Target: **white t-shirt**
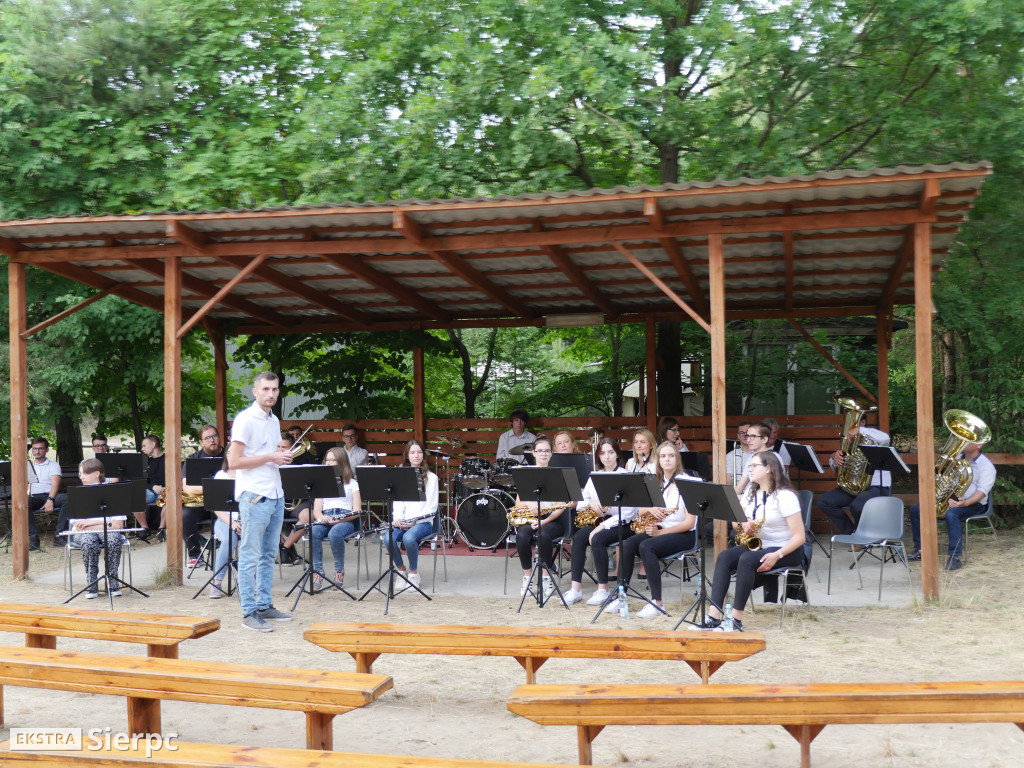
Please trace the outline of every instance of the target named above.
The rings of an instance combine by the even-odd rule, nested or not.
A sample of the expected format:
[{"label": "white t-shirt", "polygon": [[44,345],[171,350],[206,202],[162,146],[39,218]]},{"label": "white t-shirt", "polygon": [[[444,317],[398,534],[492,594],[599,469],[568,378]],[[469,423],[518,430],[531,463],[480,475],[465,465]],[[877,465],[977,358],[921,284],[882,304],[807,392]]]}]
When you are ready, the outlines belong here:
[{"label": "white t-shirt", "polygon": [[428,521],[437,512],[439,501],[439,487],[437,475],[425,469],[426,474],[425,483],[425,494],[426,500],[422,502],[413,502],[397,501],[392,504],[392,521],[396,523],[413,520],[422,521]]},{"label": "white t-shirt", "polygon": [[674,510],[667,516],[656,524],[661,528],[668,528],[680,524],[685,520],[687,513],[684,501],[674,480],[682,480],[696,482],[703,482],[698,478],[683,474],[679,474],[665,485],[662,490],[665,507]]},{"label": "white t-shirt", "polygon": [[[275,453],[281,437],[280,422],[274,412],[266,413],[255,401],[250,407],[239,413],[232,425],[232,440],[244,444],[243,456],[249,457]],[[277,499],[283,497],[283,491],[279,465],[269,461],[261,465],[248,469],[237,469],[235,477],[235,499],[239,500],[245,491],[269,498]]]},{"label": "white t-shirt", "polygon": [[754,489],[754,498],[751,500],[749,487],[741,496],[741,505],[748,520],[753,521],[765,520],[758,535],[764,548],[784,547],[793,536],[787,518],[793,515],[802,515],[802,510],[799,497],[791,490],[779,490],[772,494]]},{"label": "white t-shirt", "polygon": [[357,481],[354,476],[350,481],[344,484],[344,497],[323,498],[323,508],[325,515],[329,510],[336,509],[340,509],[352,512],[352,504],[353,494],[359,490]]}]

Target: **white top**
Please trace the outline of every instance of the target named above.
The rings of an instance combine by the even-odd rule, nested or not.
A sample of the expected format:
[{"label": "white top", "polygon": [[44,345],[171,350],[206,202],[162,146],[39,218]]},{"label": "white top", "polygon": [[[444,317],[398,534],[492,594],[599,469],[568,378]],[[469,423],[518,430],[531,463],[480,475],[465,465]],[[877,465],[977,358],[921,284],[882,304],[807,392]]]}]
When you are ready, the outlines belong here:
[{"label": "white top", "polygon": [[[875,445],[886,446],[890,445],[890,436],[886,433],[880,430],[862,425],[860,429],[861,434],[871,439]],[[877,470],[872,474],[871,486],[891,487],[891,472],[887,470]],[[838,469],[834,462],[830,457],[829,464],[833,470]]]},{"label": "white top", "polygon": [[973,472],[972,481],[961,498],[967,499],[980,489],[985,495],[979,503],[986,504],[996,479],[996,471],[992,462],[983,454],[979,454],[975,459],[969,462]]},{"label": "white top", "polygon": [[439,485],[437,475],[432,472],[426,471],[425,484],[425,493],[426,501],[420,502],[394,501],[392,508],[392,519],[393,523],[431,518],[437,511],[439,503]]},{"label": "white top", "polygon": [[[217,471],[213,477],[213,479],[224,480],[233,480],[233,479],[228,472],[222,469]],[[234,510],[229,512],[229,516],[232,521],[240,521],[240,510]]]},{"label": "white top", "polygon": [[687,512],[684,501],[674,480],[683,480],[702,483],[701,479],[684,474],[680,474],[670,480],[662,489],[665,507],[674,510],[667,516],[656,524],[661,528],[668,528],[684,522]]},{"label": "white top", "polygon": [[648,474],[657,474],[657,458],[654,451],[646,464],[641,464],[637,458],[633,457],[627,460],[626,467],[626,472],[636,472]]},{"label": "white top", "polygon": [[754,500],[750,498],[749,490],[743,493],[740,501],[744,512],[749,521],[765,521],[758,534],[764,548],[784,547],[792,537],[792,532],[786,519],[793,515],[802,515],[802,510],[799,497],[791,490],[780,490],[770,495],[755,489]]},{"label": "white top", "polygon": [[52,478],[54,475],[61,476],[61,469],[60,464],[47,458],[43,463],[37,463],[31,460],[28,462],[35,474],[37,482],[30,482],[30,494],[50,493],[52,489]]},{"label": "white top", "polygon": [[367,464],[369,456],[368,451],[363,447],[356,445],[350,451],[347,446],[343,447],[346,451],[350,466],[354,470],[356,466]]},{"label": "white top", "polygon": [[502,434],[499,438],[496,453],[496,459],[507,458],[522,464],[523,459],[523,455],[512,455],[508,452],[511,448],[526,444],[535,442],[537,436],[528,430],[525,430],[521,436],[516,436],[513,430],[510,429]]},{"label": "white top", "polygon": [[[727,476],[735,482],[739,478],[746,476],[748,466],[752,453],[736,448],[726,454],[726,470]],[[738,465],[739,474],[734,476],[734,470]]]},{"label": "white top", "polygon": [[[281,437],[280,421],[272,410],[268,415],[255,401],[250,407],[239,413],[232,425],[231,437],[232,441],[244,444],[243,456],[249,457],[275,453]],[[243,492],[248,491],[257,495],[275,499],[284,497],[279,466],[269,461],[259,466],[249,469],[237,469],[235,479],[235,499],[240,500]]]},{"label": "white top", "polygon": [[[604,507],[605,513],[610,516],[595,527],[595,530],[609,530],[616,527],[619,523],[619,507]],[[624,524],[627,524],[637,517],[639,511],[639,507],[631,507],[623,506],[621,509],[621,519]],[[597,501],[597,494],[592,480],[588,480],[586,488],[590,489],[593,500]],[[620,468],[611,473],[605,471],[592,473],[592,475],[606,475],[626,472],[629,471]],[[588,500],[587,491],[584,489],[584,501]]]},{"label": "white top", "polygon": [[336,509],[340,509],[352,512],[352,504],[353,494],[359,490],[357,479],[353,476],[351,480],[344,484],[344,497],[324,498],[322,510],[326,514],[329,510]]}]

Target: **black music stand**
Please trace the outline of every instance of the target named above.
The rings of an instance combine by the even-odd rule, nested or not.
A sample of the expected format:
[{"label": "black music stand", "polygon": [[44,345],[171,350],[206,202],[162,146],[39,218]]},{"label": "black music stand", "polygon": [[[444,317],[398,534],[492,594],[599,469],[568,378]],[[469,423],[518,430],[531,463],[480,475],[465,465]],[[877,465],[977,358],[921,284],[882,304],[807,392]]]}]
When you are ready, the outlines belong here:
[{"label": "black music stand", "polygon": [[[799,492],[801,488],[802,475],[804,471],[823,474],[824,470],[812,448],[801,444],[787,441],[785,445],[791,458],[791,467],[797,469],[796,487]],[[830,557],[829,553],[808,526],[808,532],[826,557]]]},{"label": "black music stand", "polygon": [[581,488],[586,484],[592,470],[592,461],[589,454],[560,454],[556,453],[551,456],[549,463],[549,468],[571,468],[575,470],[578,482]]},{"label": "black music stand", "polygon": [[893,473],[898,470],[908,474],[912,471],[900,456],[896,448],[889,446],[876,446],[860,445],[859,449],[863,452],[867,460],[867,466],[866,471],[873,474],[877,470],[889,471]]},{"label": "black music stand", "polygon": [[[109,541],[108,518],[128,515],[138,511],[139,493],[135,483],[112,483],[84,486],[75,486],[68,489],[67,501],[68,519],[103,518],[102,548],[100,554],[103,564],[103,572],[98,577],[68,599],[65,605],[86,591],[98,591],[98,586],[101,581],[105,583],[111,610],[113,610],[113,590],[125,587],[145,597],[149,596],[121,578],[110,575],[107,566],[107,553]],[[123,510],[118,514],[111,514],[112,510]]]},{"label": "black music stand", "polygon": [[[12,533],[12,520],[10,504],[11,498],[11,489],[10,485],[11,469],[11,461],[4,461],[0,463],[0,491],[3,495],[5,517],[7,524],[7,530],[0,540],[0,545],[9,549]],[[30,510],[29,514],[33,514]]]},{"label": "black music stand", "polygon": [[[204,479],[213,477],[224,466],[224,459],[220,457],[200,457],[196,458],[187,458],[184,463],[183,477],[187,486],[202,486]],[[211,536],[201,549],[199,558],[188,573],[189,579],[202,562],[212,569],[213,564],[214,538],[211,533]],[[215,508],[211,508],[205,505],[205,492],[204,495],[204,508],[212,515]]]},{"label": "black music stand", "polygon": [[705,480],[709,479],[711,475],[710,459],[708,454],[703,452],[695,452],[685,451],[680,453],[681,464],[688,473],[696,477],[699,477]]},{"label": "black music stand", "polygon": [[[510,469],[518,496],[523,502],[536,502],[538,510],[538,524],[541,516],[541,501],[545,501],[568,504],[572,502],[582,500],[582,490],[575,467],[549,467],[545,468],[520,466]],[[539,607],[543,608],[546,604],[543,593],[543,576],[546,571],[566,610],[569,610],[555,573],[544,564],[540,555],[541,539],[538,525],[537,534],[537,545],[534,551],[533,567],[529,576],[527,589],[522,596],[517,613],[521,611],[526,597],[532,593],[536,599]],[[535,573],[537,578],[537,591],[533,591],[533,579]],[[572,514],[566,508],[561,514]],[[566,454],[562,458],[567,458],[571,456]]]},{"label": "black music stand", "polygon": [[[297,499],[302,498],[307,500],[309,520],[313,519],[314,499],[344,497],[344,489],[340,466],[309,464],[303,465],[282,466],[280,472],[285,498]],[[314,575],[319,575],[333,587],[355,601],[354,596],[327,576],[315,572],[312,565],[311,551],[308,550],[303,573],[292,587],[286,594],[286,598],[298,588],[298,593],[292,606],[292,612],[297,606],[308,584],[308,594],[313,595],[317,593],[313,581]],[[312,523],[304,526],[309,538],[309,549],[312,545]]]},{"label": "black music stand", "polygon": [[[664,507],[665,503],[659,484],[657,476],[647,473],[595,473],[590,476],[601,504],[606,510],[616,506],[619,520],[618,529],[619,562],[620,574],[623,567],[622,557],[624,538],[623,534],[622,507]],[[646,602],[654,603],[628,584],[623,583],[620,576],[617,589],[605,598],[591,622],[595,622],[614,599],[626,600],[629,593]]]},{"label": "black music stand", "polygon": [[[729,484],[697,483],[677,480],[676,485],[686,508],[689,512],[702,518],[707,517],[731,523],[743,523],[748,520],[741,506],[734,487]],[[706,603],[710,601],[707,594],[706,561],[706,552],[708,545],[706,537],[702,537],[700,562],[701,586],[699,594],[673,629],[677,629],[687,620],[687,616],[699,606],[699,620],[688,623],[703,627],[706,614]],[[698,523],[698,531],[702,532],[702,526]]]},{"label": "black music stand", "polygon": [[[369,593],[376,589],[380,591],[379,585],[386,577],[388,581],[384,616],[388,613],[390,600],[394,593],[394,579],[396,574],[408,584],[402,591],[411,588],[418,592],[429,601],[431,597],[424,592],[395,567],[391,551],[393,544],[392,506],[394,501],[426,501],[425,486],[425,473],[422,467],[371,465],[365,465],[360,468],[359,481],[361,498],[366,501],[377,501],[386,502],[385,507],[386,515],[385,526],[386,540],[389,554],[387,571],[381,574],[359,599],[361,601],[367,597]],[[439,507],[435,515],[440,513]]]},{"label": "black music stand", "polygon": [[95,456],[103,464],[105,478],[117,478],[119,482],[145,479],[144,458],[141,453],[130,453],[122,452],[115,454],[111,453],[99,454]]},{"label": "black music stand", "polygon": [[[225,596],[230,596],[236,590],[232,585],[231,573],[235,570],[237,579],[237,561],[233,558],[234,549],[232,521],[239,515],[239,505],[234,494],[235,485],[233,479],[217,479],[205,476],[199,484],[203,486],[204,508],[213,515],[218,511],[228,512],[229,518],[227,540],[222,546],[227,546],[228,556],[227,563],[222,567],[227,569],[226,577],[227,583],[227,589],[217,587]],[[209,579],[200,588],[192,599],[196,599],[209,586],[215,581],[222,570],[218,568]],[[211,532],[210,542],[216,542],[215,534]],[[211,549],[211,554],[215,553],[215,549]]]}]

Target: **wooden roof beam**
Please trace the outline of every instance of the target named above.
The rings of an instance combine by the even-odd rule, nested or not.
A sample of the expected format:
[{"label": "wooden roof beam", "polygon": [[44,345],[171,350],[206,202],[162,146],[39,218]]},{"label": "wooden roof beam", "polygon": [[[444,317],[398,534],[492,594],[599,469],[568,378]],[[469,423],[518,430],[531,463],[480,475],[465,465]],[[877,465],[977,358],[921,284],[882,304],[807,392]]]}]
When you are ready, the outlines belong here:
[{"label": "wooden roof beam", "polygon": [[[560,246],[541,246],[542,251],[552,260],[566,278],[599,308],[610,320],[617,317],[618,311],[613,302],[606,297],[595,283],[587,277],[585,273]],[[542,225],[536,221],[533,226],[539,230]],[[526,288],[533,286],[519,286]]]},{"label": "wooden roof beam", "polygon": [[0,254],[6,255],[9,258],[14,259],[19,249],[19,243],[12,239],[0,235]]},{"label": "wooden roof beam", "polygon": [[688,262],[682,248],[677,241],[669,238],[661,238],[660,243],[667,254],[672,265],[676,270],[685,285],[690,298],[698,312],[703,316],[707,316],[709,309],[705,296],[701,291],[699,282]]},{"label": "wooden roof beam", "polygon": [[897,256],[886,280],[885,288],[880,299],[879,310],[884,313],[891,313],[893,306],[895,294],[900,286],[913,257],[913,239],[914,227],[908,227],[905,232],[903,241]]},{"label": "wooden roof beam", "polygon": [[378,291],[386,293],[437,321],[449,320],[449,315],[435,303],[424,299],[414,290],[402,284],[392,277],[376,269],[354,254],[322,254],[321,258],[343,269],[351,275],[368,283]]},{"label": "wooden roof beam", "polygon": [[68,263],[47,263],[39,267],[45,270],[102,291],[107,291],[128,300],[162,313],[163,305],[161,298],[138,290],[130,285],[114,281],[98,273]]},{"label": "wooden roof beam", "polygon": [[925,180],[919,207],[922,214],[930,217],[935,221],[937,210],[937,203],[941,196],[941,190],[939,180],[931,177],[930,179]]},{"label": "wooden roof beam", "polygon": [[[193,315],[189,320],[183,323],[177,332],[177,338],[181,339],[196,323],[203,321],[208,333],[213,339],[213,334],[208,318],[209,312],[220,303],[228,304],[230,292],[243,281],[267,258],[267,254],[261,254],[254,259],[243,269],[238,272],[199,309]],[[182,273],[182,278],[189,277],[186,273]],[[276,313],[270,312],[270,315],[281,316]]]},{"label": "wooden roof beam", "polygon": [[496,285],[483,274],[468,264],[464,258],[452,249],[436,248],[434,244],[436,239],[431,237],[422,225],[402,211],[396,211],[393,216],[394,230],[418,248],[446,266],[450,270],[493,300],[501,304],[509,311],[524,317],[533,318],[537,313],[518,300],[504,289]]},{"label": "wooden roof beam", "polygon": [[785,284],[785,296],[786,294],[785,308],[787,312],[793,311],[793,293],[795,281],[795,271],[793,245],[793,234],[790,230],[783,233]]},{"label": "wooden roof beam", "polygon": [[711,327],[706,321],[663,281],[658,277],[632,253],[616,240],[610,243],[668,297],[674,302],[707,332],[711,334]]},{"label": "wooden roof beam", "polygon": [[74,314],[110,294],[115,290],[113,286],[97,293],[87,298],[75,305],[39,323],[20,334],[22,339],[27,339],[36,333]]}]

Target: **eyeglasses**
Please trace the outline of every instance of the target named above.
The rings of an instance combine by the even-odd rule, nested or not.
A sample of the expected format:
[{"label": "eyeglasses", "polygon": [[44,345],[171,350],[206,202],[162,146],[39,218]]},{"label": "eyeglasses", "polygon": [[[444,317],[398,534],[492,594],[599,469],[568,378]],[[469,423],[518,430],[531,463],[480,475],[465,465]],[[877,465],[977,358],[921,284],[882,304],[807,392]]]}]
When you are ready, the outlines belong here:
[{"label": "eyeglasses", "polygon": [[549,449],[536,449],[532,452],[535,454],[551,454],[553,450]]},{"label": "eyeglasses", "polygon": [[352,440],[356,438],[356,434],[354,433],[350,433],[352,434],[343,434],[342,436],[344,440]]},{"label": "eyeglasses", "polygon": [[212,441],[217,440],[219,436],[216,434],[210,434],[200,439],[203,441]]},{"label": "eyeglasses", "polygon": [[761,467],[765,467],[768,465],[761,463],[754,463],[752,462],[748,464],[748,469],[751,468]]}]

